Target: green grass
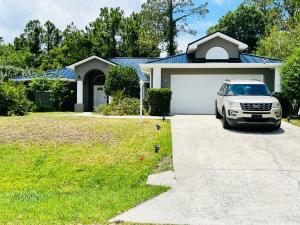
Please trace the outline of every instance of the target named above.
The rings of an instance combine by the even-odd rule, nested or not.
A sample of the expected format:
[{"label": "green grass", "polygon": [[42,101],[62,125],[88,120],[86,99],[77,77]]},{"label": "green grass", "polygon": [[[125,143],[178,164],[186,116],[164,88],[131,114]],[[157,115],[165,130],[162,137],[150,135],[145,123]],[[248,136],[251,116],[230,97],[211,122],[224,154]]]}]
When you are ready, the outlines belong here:
[{"label": "green grass", "polygon": [[[167,187],[154,187],[146,185],[146,180],[148,175],[159,170],[170,168],[171,148],[171,141],[170,122],[147,120],[141,125],[137,119],[107,119],[92,117],[82,117],[62,116],[56,113],[33,114],[23,117],[0,117],[0,224],[99,224],[107,223],[107,220],[128,209],[167,190]],[[154,153],[153,144],[160,144],[161,150],[159,154]],[[159,122],[162,126],[161,132],[156,131],[155,126]]]},{"label": "green grass", "polygon": [[[289,123],[291,123],[292,124],[300,127],[300,119],[291,119]],[[286,120],[285,120],[286,122],[288,121]]]}]

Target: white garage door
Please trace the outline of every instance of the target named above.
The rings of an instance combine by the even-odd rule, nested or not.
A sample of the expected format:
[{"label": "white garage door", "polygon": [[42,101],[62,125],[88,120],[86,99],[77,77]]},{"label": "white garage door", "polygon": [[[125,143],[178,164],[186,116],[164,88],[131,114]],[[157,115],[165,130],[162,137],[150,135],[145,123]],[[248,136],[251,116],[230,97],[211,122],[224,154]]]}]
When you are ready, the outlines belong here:
[{"label": "white garage door", "polygon": [[215,114],[215,101],[219,90],[224,80],[229,79],[233,80],[236,79],[242,80],[251,79],[263,80],[263,75],[171,75],[171,88],[173,93],[172,97],[171,106],[171,114]]}]

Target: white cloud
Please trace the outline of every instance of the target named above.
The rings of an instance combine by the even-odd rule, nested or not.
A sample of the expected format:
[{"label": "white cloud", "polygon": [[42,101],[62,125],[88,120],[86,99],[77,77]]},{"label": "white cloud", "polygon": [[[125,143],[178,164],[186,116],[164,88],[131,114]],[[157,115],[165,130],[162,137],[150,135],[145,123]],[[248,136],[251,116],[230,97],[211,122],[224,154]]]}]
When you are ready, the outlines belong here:
[{"label": "white cloud", "polygon": [[69,24],[73,21],[78,28],[83,28],[96,18],[99,13],[99,9],[106,6],[111,7],[119,7],[124,10],[126,15],[129,15],[131,12],[140,10],[141,4],[146,0],[68,0],[0,0],[0,36],[2,36],[6,42],[12,42],[15,36],[21,33],[29,20],[38,19],[44,24],[49,19],[57,25],[60,29],[64,29]]},{"label": "white cloud", "polygon": [[230,4],[232,1],[233,0],[212,0],[213,2],[214,3],[218,5]]}]

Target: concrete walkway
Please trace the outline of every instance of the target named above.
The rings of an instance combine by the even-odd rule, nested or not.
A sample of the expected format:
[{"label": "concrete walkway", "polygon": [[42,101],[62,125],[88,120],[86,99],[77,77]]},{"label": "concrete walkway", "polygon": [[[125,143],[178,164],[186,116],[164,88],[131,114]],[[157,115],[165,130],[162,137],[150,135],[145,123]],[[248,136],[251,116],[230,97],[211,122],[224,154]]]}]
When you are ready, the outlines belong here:
[{"label": "concrete walkway", "polygon": [[174,116],[172,120],[173,153],[176,184],[173,189],[128,211],[111,221],[124,221],[140,223],[177,224],[222,225],[293,225],[300,224],[300,128],[284,123],[281,130],[274,132],[266,131],[262,132],[256,131],[226,130],[221,128],[221,123],[212,116]]}]

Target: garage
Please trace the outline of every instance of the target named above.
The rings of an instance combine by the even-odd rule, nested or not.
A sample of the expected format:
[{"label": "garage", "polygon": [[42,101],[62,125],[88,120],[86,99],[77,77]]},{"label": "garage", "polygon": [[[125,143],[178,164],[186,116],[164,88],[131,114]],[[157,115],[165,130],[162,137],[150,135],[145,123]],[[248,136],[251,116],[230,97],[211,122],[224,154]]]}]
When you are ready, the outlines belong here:
[{"label": "garage", "polygon": [[228,79],[231,80],[237,79],[241,80],[245,80],[254,79],[263,81],[263,75],[252,75],[226,75],[224,74],[220,75],[171,75],[171,88],[173,93],[172,97],[171,106],[171,114],[215,114],[215,102],[217,94],[224,80]]}]

